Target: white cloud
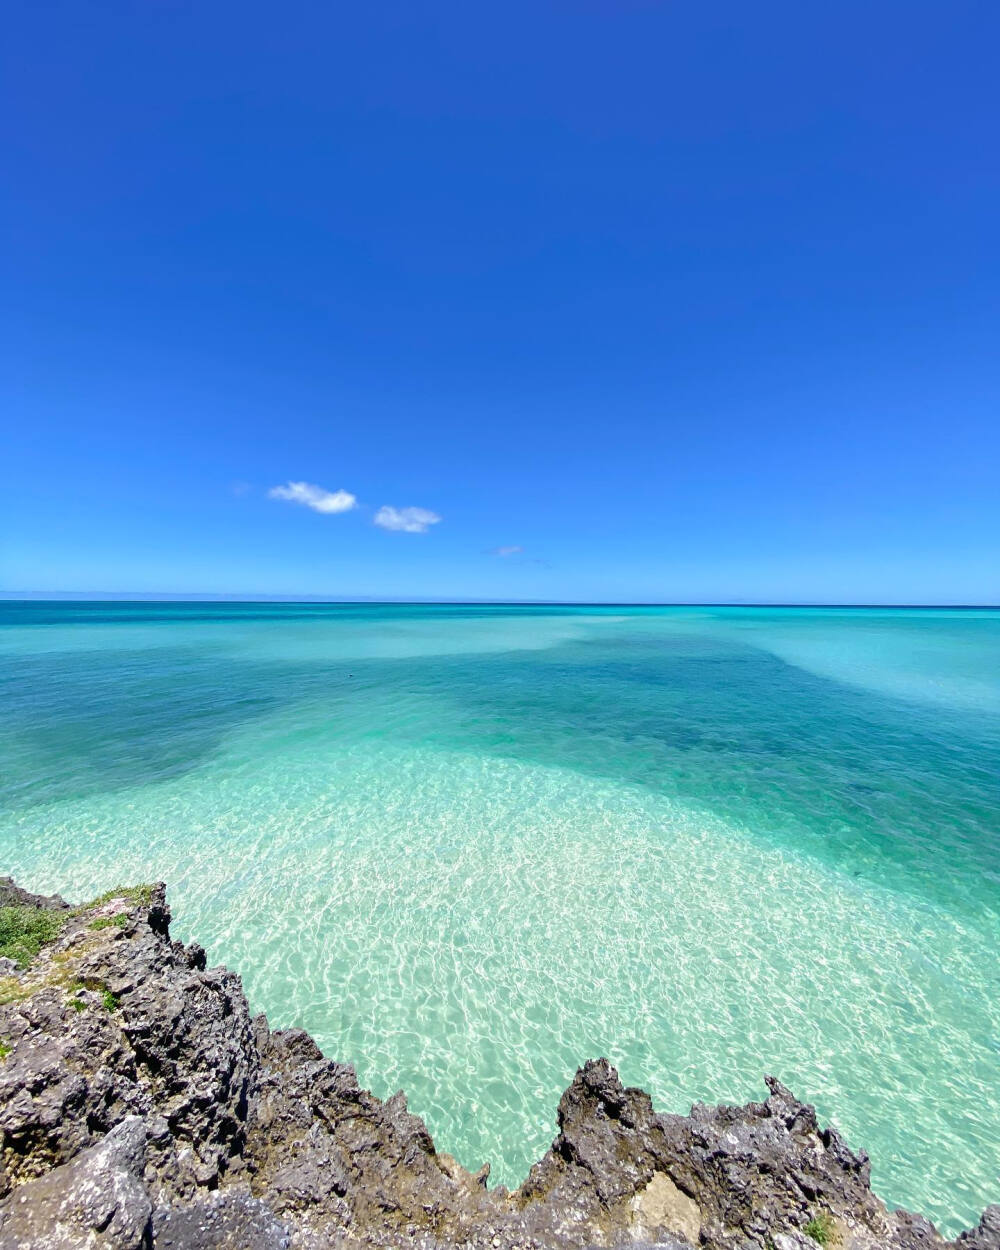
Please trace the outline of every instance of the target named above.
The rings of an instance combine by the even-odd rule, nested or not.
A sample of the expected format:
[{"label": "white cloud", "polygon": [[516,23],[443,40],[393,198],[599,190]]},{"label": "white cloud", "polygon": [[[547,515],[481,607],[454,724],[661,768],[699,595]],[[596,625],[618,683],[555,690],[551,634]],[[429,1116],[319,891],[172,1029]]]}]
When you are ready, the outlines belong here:
[{"label": "white cloud", "polygon": [[268,493],[270,498],[288,501],[302,505],[324,514],[334,514],[348,511],[357,506],[356,496],[342,489],[331,492],[311,483],[290,481],[285,485],[271,488]]},{"label": "white cloud", "polygon": [[384,505],[377,512],[374,518],[374,524],[391,531],[411,533],[425,533],[431,525],[439,523],[442,519],[439,515],[427,509],[419,507],[406,507],[400,508]]},{"label": "white cloud", "polygon": [[523,554],[524,548],[519,545],[508,545],[506,546],[499,546],[489,553],[499,557],[509,557],[514,555]]}]

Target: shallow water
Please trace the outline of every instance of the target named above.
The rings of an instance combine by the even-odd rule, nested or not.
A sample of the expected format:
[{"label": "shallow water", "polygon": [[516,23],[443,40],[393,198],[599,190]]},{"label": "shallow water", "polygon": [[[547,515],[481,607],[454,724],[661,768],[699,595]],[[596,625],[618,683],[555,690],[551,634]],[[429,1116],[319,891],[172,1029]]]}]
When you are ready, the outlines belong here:
[{"label": "shallow water", "polygon": [[663,1109],[686,1111],[691,1101],[761,1097],[763,1072],[773,1072],[871,1153],[876,1191],[957,1231],[1000,1192],[1000,613],[934,611],[0,603],[1,866],[34,888],[92,895],[115,879],[168,879],[177,930],[241,972],[252,1004],[278,1025],[302,1024],[381,1096],[403,1086],[440,1146],[474,1167],[489,1158],[495,1180],[516,1183],[552,1138],[557,1098],[583,1059],[605,1053]]}]

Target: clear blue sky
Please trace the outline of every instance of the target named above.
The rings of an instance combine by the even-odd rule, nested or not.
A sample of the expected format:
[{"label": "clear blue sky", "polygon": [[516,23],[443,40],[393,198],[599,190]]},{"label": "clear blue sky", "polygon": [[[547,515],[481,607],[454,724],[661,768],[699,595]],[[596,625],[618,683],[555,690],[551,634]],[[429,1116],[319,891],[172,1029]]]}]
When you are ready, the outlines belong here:
[{"label": "clear blue sky", "polygon": [[0,588],[21,589],[640,600],[1000,601],[1000,4],[985,2],[611,2],[200,3],[92,1],[8,7],[3,41],[4,233]]}]

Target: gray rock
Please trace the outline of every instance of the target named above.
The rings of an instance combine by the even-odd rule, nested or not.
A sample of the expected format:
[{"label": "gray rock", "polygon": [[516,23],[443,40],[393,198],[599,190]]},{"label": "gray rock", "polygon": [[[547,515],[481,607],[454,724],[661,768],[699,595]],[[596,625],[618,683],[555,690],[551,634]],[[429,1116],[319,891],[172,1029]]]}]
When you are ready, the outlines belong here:
[{"label": "gray rock", "polygon": [[224,969],[204,970],[202,960],[169,939],[165,888],[161,884],[144,907],[126,898],[101,905],[98,921],[128,914],[128,926],[91,930],[92,914],[69,921],[48,963],[40,959],[24,979],[27,989],[37,980],[37,992],[0,1009],[1,1032],[14,1051],[0,1067],[0,1128],[4,1142],[0,1197],[20,1179],[69,1160],[129,1114],[150,1118],[149,1163],[167,1197],[188,1198],[201,1186],[214,1185],[242,1152],[250,1101],[259,1066],[240,978]]},{"label": "gray rock", "polygon": [[960,1234],[955,1244],[961,1250],[1000,1250],[1000,1205],[991,1205],[985,1209],[977,1228]]},{"label": "gray rock", "polygon": [[13,906],[30,906],[46,910],[55,910],[66,911],[70,910],[70,905],[58,895],[48,896],[40,895],[29,892],[16,885],[15,881],[10,876],[0,876],[0,907]]},{"label": "gray rock", "polygon": [[152,1202],[143,1180],[146,1134],[142,1119],[130,1116],[119,1123],[101,1142],[82,1151],[72,1162],[56,1167],[45,1176],[21,1186],[0,1210],[0,1250],[149,1250],[152,1246]]},{"label": "gray rock", "polygon": [[214,1192],[182,1208],[163,1208],[156,1213],[154,1225],[154,1243],[157,1250],[288,1250],[292,1243],[292,1231],[277,1218],[268,1206],[245,1191],[233,1189],[221,1192]]}]

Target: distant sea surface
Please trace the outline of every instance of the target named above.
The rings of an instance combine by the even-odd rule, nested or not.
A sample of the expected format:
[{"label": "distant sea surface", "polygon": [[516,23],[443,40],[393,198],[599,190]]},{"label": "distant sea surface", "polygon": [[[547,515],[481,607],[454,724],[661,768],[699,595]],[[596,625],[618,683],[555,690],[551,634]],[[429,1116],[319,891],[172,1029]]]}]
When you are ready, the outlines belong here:
[{"label": "distant sea surface", "polygon": [[1000,615],[998,611],[0,602],[0,867],[31,887],[83,899],[118,881],[167,880],[177,931],[241,973],[252,1005],[276,1026],[302,1025],[381,1097],[403,1087],[440,1147],[473,1168],[490,1159],[495,1180],[515,1185],[552,1138],[558,1097],[584,1059],[605,1054],[663,1110],[686,1111],[691,1102],[761,1098],[763,1073],[775,1074],[872,1155],[875,1190],[955,1231],[1000,1197]]}]

